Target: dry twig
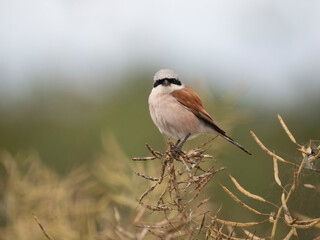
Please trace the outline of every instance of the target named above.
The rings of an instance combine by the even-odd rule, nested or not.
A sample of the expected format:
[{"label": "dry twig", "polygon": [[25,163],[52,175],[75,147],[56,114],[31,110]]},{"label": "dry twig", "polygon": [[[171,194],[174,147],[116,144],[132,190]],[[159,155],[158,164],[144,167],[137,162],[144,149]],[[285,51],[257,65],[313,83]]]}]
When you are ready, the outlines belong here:
[{"label": "dry twig", "polygon": [[41,223],[37,216],[33,213],[32,212],[33,217],[39,226],[45,237],[50,240],[54,240],[55,239],[51,237],[48,233],[44,227]]}]

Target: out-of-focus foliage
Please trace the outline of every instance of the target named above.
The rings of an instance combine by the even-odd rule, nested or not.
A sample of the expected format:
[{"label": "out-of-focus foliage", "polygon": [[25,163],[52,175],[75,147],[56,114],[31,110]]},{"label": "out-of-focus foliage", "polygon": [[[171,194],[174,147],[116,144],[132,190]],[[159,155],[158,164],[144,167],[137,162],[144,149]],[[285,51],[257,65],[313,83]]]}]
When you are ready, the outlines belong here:
[{"label": "out-of-focus foliage", "polygon": [[[147,99],[152,85],[151,75],[142,74],[123,86],[117,86],[114,91],[108,88],[100,89],[96,96],[86,96],[67,90],[36,89],[30,97],[16,103],[0,104],[0,146],[1,150],[0,183],[1,210],[0,215],[0,239],[36,239],[43,235],[31,215],[35,213],[46,228],[55,238],[74,239],[89,239],[108,235],[107,230],[111,227],[106,223],[114,221],[114,207],[119,208],[122,223],[129,223],[135,217],[138,205],[136,200],[146,187],[138,177],[132,174],[131,170],[146,169],[144,165],[131,162],[130,157],[143,156],[149,154],[144,144],[147,142],[157,150],[165,150],[165,142],[154,125],[149,115]],[[277,106],[267,108],[250,103],[238,105],[242,95],[235,91],[221,93],[200,87],[195,83],[190,84],[202,97],[205,105],[218,124],[234,138],[253,153],[254,157],[249,157],[227,142],[222,139],[216,139],[208,151],[217,161],[217,167],[226,166],[229,172],[247,189],[272,201],[279,201],[274,197],[282,191],[273,191],[275,185],[272,162],[257,145],[248,132],[248,128],[254,130],[269,149],[274,149],[279,155],[283,154],[293,162],[299,162],[300,155],[296,154],[295,147],[288,139],[276,117],[276,113],[281,110]],[[319,139],[320,106],[313,102],[311,110],[308,103],[297,103],[297,109],[283,109],[282,116],[298,141],[304,145],[310,139]],[[221,218],[238,221],[251,219],[238,208],[217,184],[212,184],[206,194],[216,204],[223,203],[224,209],[221,213]],[[319,195],[315,194],[307,199],[299,194],[294,209],[314,218],[317,208],[316,203],[320,200]],[[202,136],[187,143],[184,148],[190,148],[210,137]],[[151,166],[145,171],[157,176],[158,167]],[[218,180],[223,183],[229,181],[227,174],[221,174]],[[307,180],[315,177],[314,173],[305,173],[303,177]],[[279,166],[285,177],[293,174]],[[255,208],[260,205],[248,199],[247,203]],[[313,234],[311,230],[304,235]]]},{"label": "out-of-focus foliage", "polygon": [[20,155],[13,156],[3,150],[1,154],[1,166],[3,174],[1,178],[1,218],[0,239],[40,239],[39,230],[34,221],[31,214],[33,213],[41,220],[47,230],[54,238],[73,239],[92,239],[100,234],[102,235],[110,229],[106,224],[106,220],[111,221],[113,214],[113,206],[119,206],[124,212],[129,213],[128,209],[134,209],[136,205],[134,198],[135,189],[138,190],[140,185],[137,178],[132,175],[130,169],[130,162],[110,138],[106,144],[106,150],[110,150],[111,155],[102,152],[89,166],[78,167],[63,177],[60,176],[41,162],[38,156],[34,153],[24,157]]}]

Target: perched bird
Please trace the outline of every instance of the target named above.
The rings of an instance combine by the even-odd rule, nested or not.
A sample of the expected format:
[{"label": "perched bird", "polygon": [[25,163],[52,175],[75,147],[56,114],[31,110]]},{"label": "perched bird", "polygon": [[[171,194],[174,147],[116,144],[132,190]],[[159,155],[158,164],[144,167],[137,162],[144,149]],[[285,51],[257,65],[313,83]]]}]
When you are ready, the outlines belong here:
[{"label": "perched bird", "polygon": [[167,69],[161,69],[154,75],[154,85],[148,100],[150,113],[153,121],[158,128],[160,132],[173,138],[178,139],[176,146],[179,151],[187,140],[195,137],[200,134],[205,133],[215,135],[219,135],[239,148],[251,156],[251,153],[233,139],[226,135],[225,131],[218,127],[204,107],[200,98],[191,88],[181,82],[177,74],[173,70]]}]

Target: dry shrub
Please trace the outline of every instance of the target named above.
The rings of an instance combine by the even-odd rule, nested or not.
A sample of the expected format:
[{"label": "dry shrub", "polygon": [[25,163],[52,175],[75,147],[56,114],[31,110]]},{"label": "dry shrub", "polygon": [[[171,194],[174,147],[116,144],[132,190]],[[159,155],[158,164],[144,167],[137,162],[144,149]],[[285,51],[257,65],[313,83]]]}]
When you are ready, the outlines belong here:
[{"label": "dry shrub", "polygon": [[[206,169],[202,167],[203,160],[213,157],[206,154],[204,148],[211,140],[206,142],[198,147],[187,152],[183,151],[177,151],[175,146],[169,139],[166,152],[162,153],[155,151],[148,145],[147,146],[153,157],[139,158],[134,158],[133,161],[150,161],[157,160],[161,162],[160,173],[158,177],[147,176],[140,173],[135,174],[149,181],[154,182],[140,197],[138,201],[141,206],[149,211],[154,215],[158,215],[159,220],[148,225],[148,218],[141,219],[141,223],[137,223],[137,227],[142,228],[145,233],[146,228],[150,234],[161,239],[192,239],[200,235],[209,237],[213,234],[209,226],[213,226],[210,212],[202,207],[209,201],[209,197],[201,200],[199,196],[201,192],[215,175],[226,168],[223,167],[216,169],[212,166]],[[157,188],[162,190],[156,192]]]},{"label": "dry shrub", "polygon": [[[298,212],[291,208],[290,203],[299,189],[304,187],[319,194],[319,182],[304,182],[302,171],[320,172],[315,167],[320,155],[320,147],[312,140],[305,146],[298,144],[280,116],[278,116],[281,124],[290,139],[297,147],[297,151],[301,152],[301,161],[297,163],[289,161],[270,150],[260,141],[253,131],[249,131],[257,143],[270,157],[273,162],[273,175],[278,188],[282,191],[276,203],[249,191],[235,178],[229,174],[231,181],[240,194],[273,208],[272,212],[265,212],[252,206],[244,201],[224,183],[218,183],[216,174],[226,168],[207,165],[213,161],[208,161],[204,165],[204,160],[213,157],[204,153],[208,142],[188,151],[175,151],[173,142],[168,141],[167,150],[163,153],[155,150],[146,145],[152,156],[129,160],[111,137],[102,138],[106,153],[97,158],[90,167],[86,166],[77,168],[66,177],[61,177],[40,162],[36,154],[32,154],[25,159],[18,155],[14,157],[4,151],[1,154],[1,162],[5,175],[0,183],[1,191],[1,212],[0,239],[37,239],[41,236],[47,239],[210,239],[280,239],[279,225],[288,227],[284,239],[298,238],[300,231],[320,227],[320,218],[307,217],[303,212]],[[202,194],[211,181],[218,185],[241,207],[250,213],[259,216],[260,220],[242,222],[231,219],[223,219],[219,216],[228,206],[219,207],[220,203],[213,203],[209,196]],[[292,169],[292,182],[283,177],[279,164],[283,164]],[[256,230],[258,226],[271,226],[270,234],[262,238]]]},{"label": "dry shrub", "polygon": [[[160,239],[260,239],[279,239],[276,231],[280,220],[288,229],[284,239],[298,238],[298,230],[302,230],[320,227],[320,218],[314,218],[306,217],[289,208],[288,203],[292,198],[292,193],[298,189],[299,185],[318,192],[317,184],[303,183],[301,177],[302,169],[319,173],[315,168],[315,163],[320,156],[320,145],[316,146],[312,140],[307,146],[302,146],[296,141],[279,114],[278,116],[280,123],[292,142],[297,146],[297,150],[302,153],[301,161],[297,164],[284,159],[264,146],[252,130],[250,132],[254,139],[265,152],[272,157],[274,166],[273,173],[275,181],[282,190],[282,194],[279,198],[279,205],[250,192],[243,187],[239,183],[233,176],[229,175],[237,190],[247,197],[271,206],[274,210],[269,213],[265,213],[250,206],[240,199],[225,186],[219,183],[223,190],[238,204],[246,210],[262,217],[262,221],[243,222],[221,219],[218,214],[224,210],[220,208],[215,212],[211,210],[202,211],[198,208],[207,203],[211,198],[201,199],[201,192],[216,173],[226,168],[214,169],[214,167],[205,168],[201,166],[203,159],[212,157],[204,154],[204,147],[208,142],[187,152],[177,152],[173,143],[168,141],[166,153],[161,153],[154,150],[147,144],[148,149],[153,156],[144,158],[134,158],[133,161],[146,161],[153,165],[155,161],[161,161],[160,175],[153,176],[135,172],[136,175],[150,182],[150,187],[144,191],[138,200],[143,209],[153,215],[157,215],[157,220],[151,220],[141,214],[135,223],[137,228],[142,228],[139,235],[131,235],[130,239],[146,239],[150,234]],[[278,161],[292,168],[292,182],[283,186],[278,166]],[[269,236],[259,237],[250,229],[266,224],[273,225]],[[121,231],[114,231],[124,239],[129,236],[129,232],[121,228]]]}]

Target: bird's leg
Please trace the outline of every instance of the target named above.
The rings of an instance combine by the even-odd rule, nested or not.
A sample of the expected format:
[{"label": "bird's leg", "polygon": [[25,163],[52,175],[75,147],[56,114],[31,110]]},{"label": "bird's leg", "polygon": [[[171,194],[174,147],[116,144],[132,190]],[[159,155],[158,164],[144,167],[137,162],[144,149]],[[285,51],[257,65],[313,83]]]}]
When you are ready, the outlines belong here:
[{"label": "bird's leg", "polygon": [[181,150],[182,147],[188,139],[189,138],[191,134],[189,132],[180,144],[179,146]]},{"label": "bird's leg", "polygon": [[191,134],[189,132],[180,144],[180,138],[178,141],[176,145],[175,150],[176,152],[180,152],[181,151],[184,144],[188,139],[189,138]]}]

